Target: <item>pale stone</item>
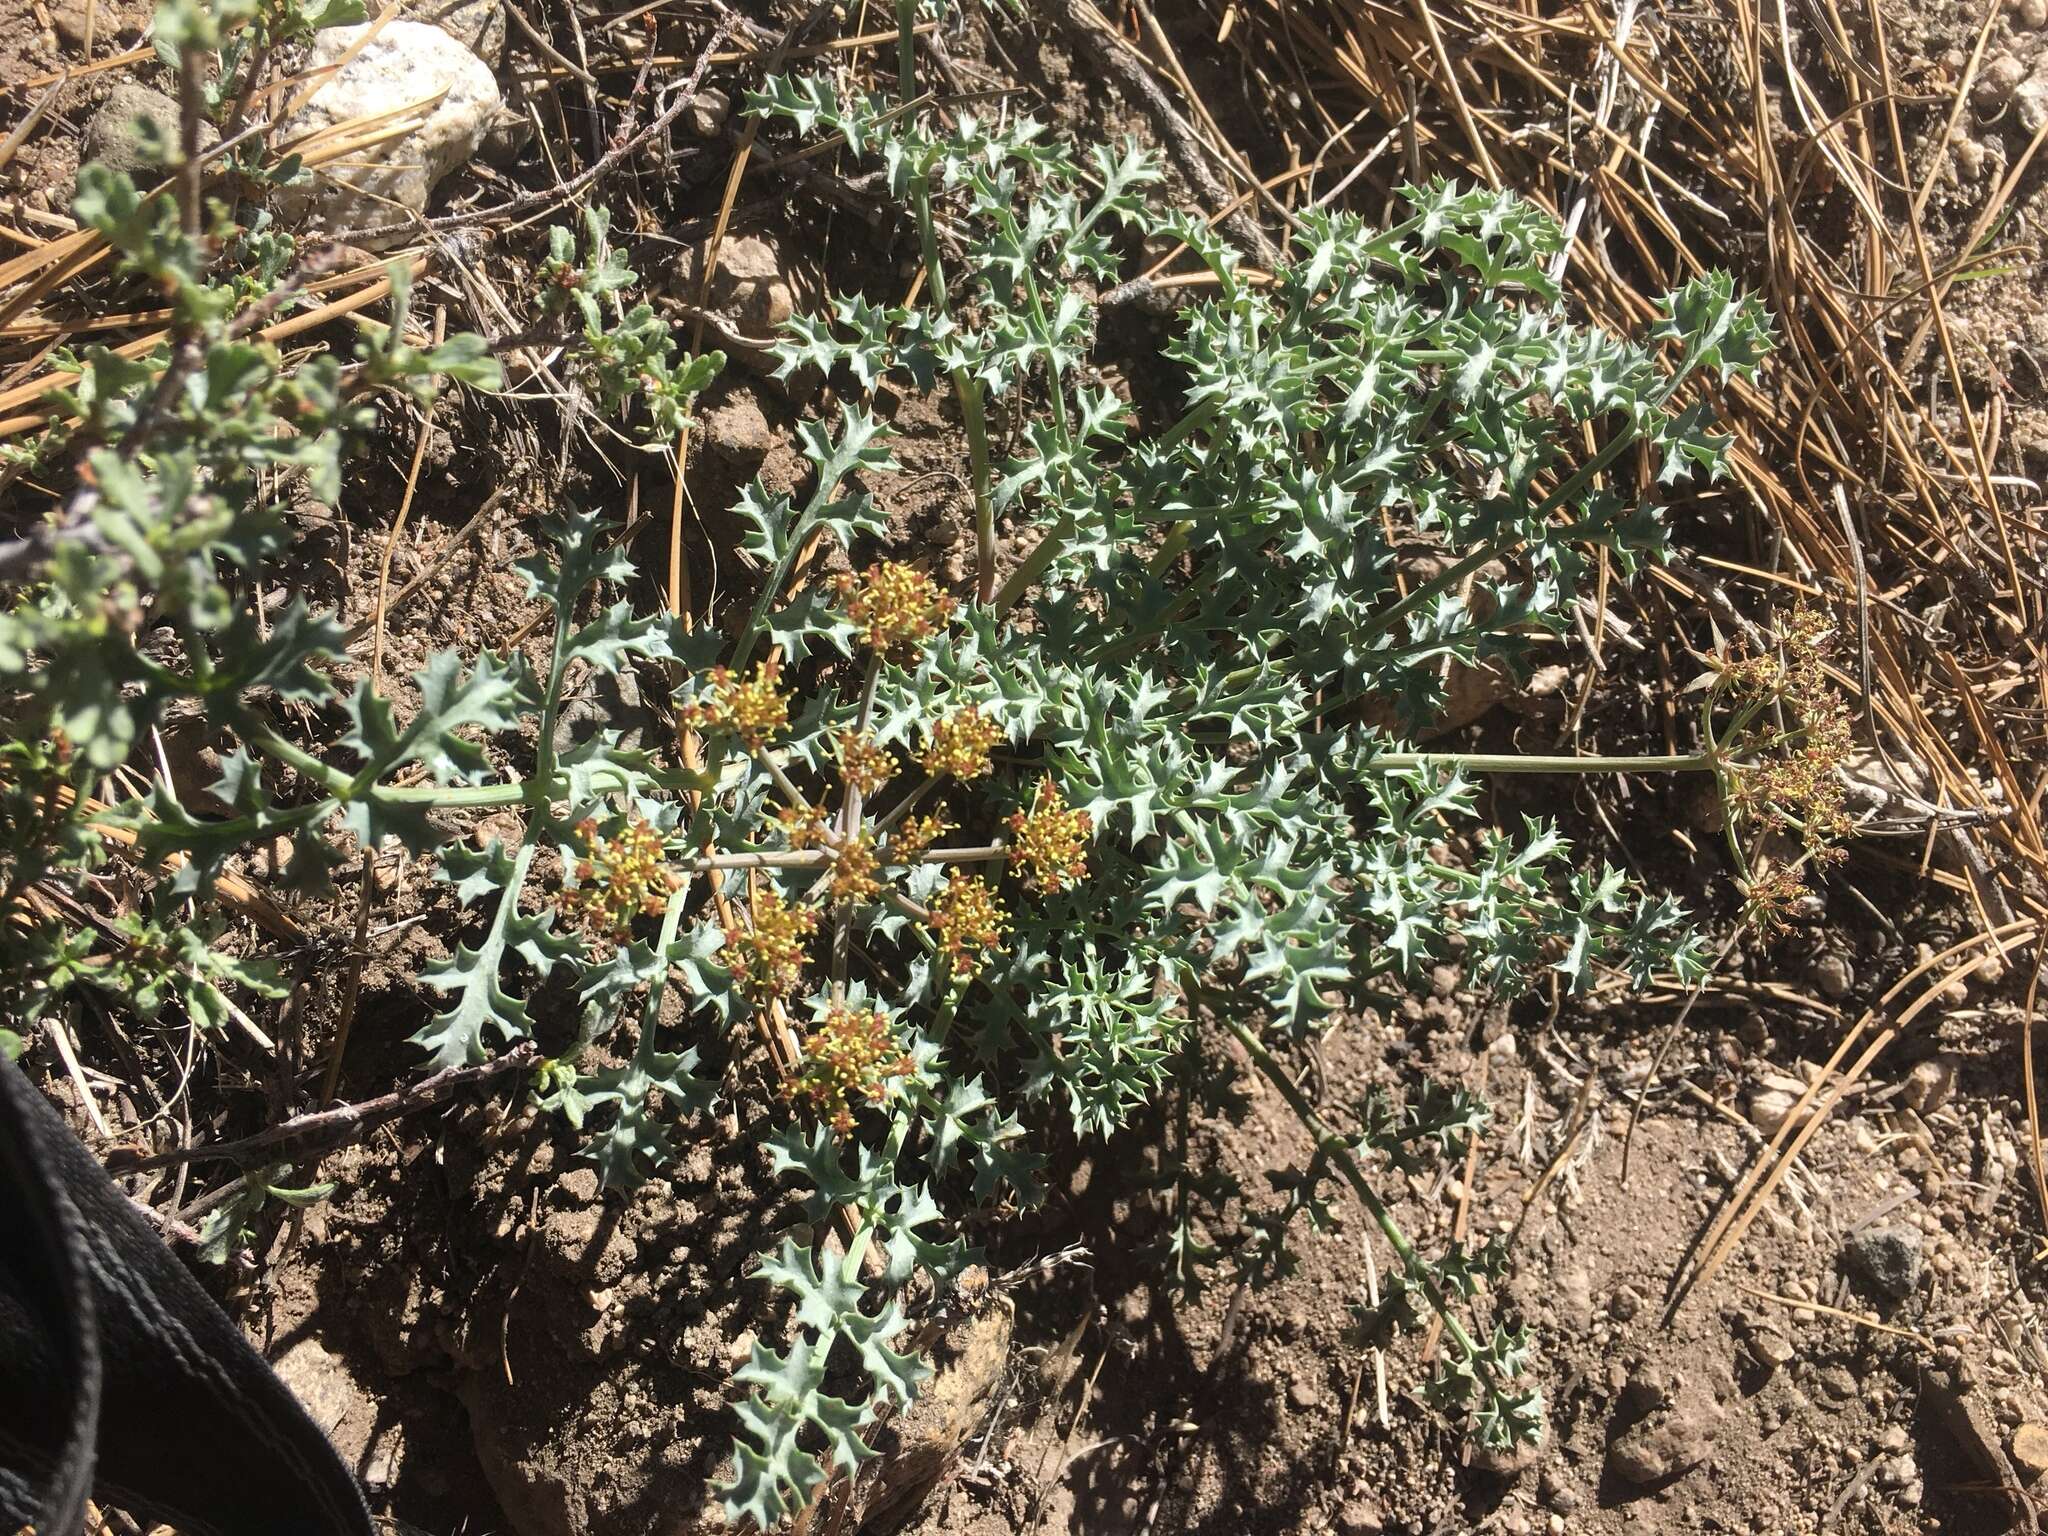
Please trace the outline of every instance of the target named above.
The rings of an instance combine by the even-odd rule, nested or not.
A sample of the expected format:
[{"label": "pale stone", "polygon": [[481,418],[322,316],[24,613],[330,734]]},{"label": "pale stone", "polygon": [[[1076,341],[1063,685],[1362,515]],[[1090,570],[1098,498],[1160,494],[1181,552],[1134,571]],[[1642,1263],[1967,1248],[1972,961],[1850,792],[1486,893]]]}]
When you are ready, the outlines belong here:
[{"label": "pale stone", "polygon": [[[334,232],[388,225],[424,211],[435,184],[474,156],[500,114],[501,97],[493,74],[471,50],[437,26],[397,20],[386,24],[347,64],[329,77],[307,104],[282,126],[281,141],[294,148],[309,135],[362,119],[385,119],[405,108],[433,103],[424,120],[402,135],[350,151],[334,163],[314,170],[309,184],[279,192],[280,211],[288,222]],[[369,27],[329,28],[320,33],[305,66],[309,73],[332,68]],[[401,242],[404,233],[359,239],[376,249]]]},{"label": "pale stone", "polygon": [[2030,1481],[2048,1470],[2048,1426],[2034,1423],[2023,1423],[2013,1433],[2010,1447],[2013,1460],[2028,1474]]},{"label": "pale stone", "polygon": [[[177,151],[181,129],[178,103],[166,94],[130,81],[115,83],[104,102],[86,123],[80,150],[80,163],[98,163],[129,176],[140,189],[150,188],[169,174],[162,164],[144,152],[145,137],[152,136],[172,155]],[[211,123],[199,123],[199,145],[202,152],[218,143],[218,134]]]}]

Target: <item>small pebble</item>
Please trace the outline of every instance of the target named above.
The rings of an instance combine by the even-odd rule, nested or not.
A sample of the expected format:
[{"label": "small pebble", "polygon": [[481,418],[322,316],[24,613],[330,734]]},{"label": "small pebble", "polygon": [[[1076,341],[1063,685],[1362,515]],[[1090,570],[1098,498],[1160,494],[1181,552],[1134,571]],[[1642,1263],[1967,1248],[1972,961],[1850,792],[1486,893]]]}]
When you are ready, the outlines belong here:
[{"label": "small pebble", "polygon": [[684,115],[689,131],[697,138],[712,138],[721,130],[730,114],[730,99],[724,91],[706,87],[696,93]]},{"label": "small pebble", "polygon": [[[62,0],[50,7],[53,26],[61,43],[68,47],[81,47],[86,37],[87,7],[83,0]],[[104,40],[108,34],[111,17],[107,8],[102,6],[96,18],[96,40]]]},{"label": "small pebble", "polygon": [[1947,1103],[1954,1089],[1955,1073],[1953,1062],[1938,1058],[1919,1063],[1914,1066],[1901,1091],[1900,1098],[1907,1107],[1924,1116],[1933,1114]]},{"label": "small pebble", "polygon": [[2048,1472],[2048,1424],[2022,1423],[2012,1434],[2010,1449],[2013,1461],[2023,1470],[2034,1476]]},{"label": "small pebble", "polygon": [[1845,1402],[1855,1398],[1859,1389],[1855,1378],[1845,1367],[1833,1365],[1824,1368],[1816,1374],[1815,1381],[1825,1396],[1837,1402]]},{"label": "small pebble", "polygon": [[1918,1286],[1924,1270],[1924,1237],[1917,1227],[1900,1224],[1868,1227],[1852,1236],[1843,1243],[1843,1256],[1846,1266],[1884,1296],[1901,1300],[1911,1295]]},{"label": "small pebble", "polygon": [[1750,1351],[1758,1363],[1769,1369],[1774,1370],[1790,1362],[1796,1354],[1795,1345],[1781,1333],[1771,1328],[1763,1328],[1756,1331],[1749,1340]]},{"label": "small pebble", "polygon": [[1580,1495],[1554,1467],[1546,1470],[1539,1482],[1539,1496],[1544,1504],[1560,1516],[1573,1514],[1581,1504]]},{"label": "small pebble", "polygon": [[1797,1102],[1798,1096],[1786,1090],[1769,1087],[1760,1087],[1752,1090],[1747,1099],[1746,1110],[1751,1121],[1765,1136],[1772,1136],[1781,1128]]},{"label": "small pebble", "polygon": [[1855,981],[1854,972],[1846,956],[1837,951],[1827,951],[1815,957],[1808,969],[1808,974],[1815,987],[1825,998],[1838,999],[1845,997],[1853,990]]}]

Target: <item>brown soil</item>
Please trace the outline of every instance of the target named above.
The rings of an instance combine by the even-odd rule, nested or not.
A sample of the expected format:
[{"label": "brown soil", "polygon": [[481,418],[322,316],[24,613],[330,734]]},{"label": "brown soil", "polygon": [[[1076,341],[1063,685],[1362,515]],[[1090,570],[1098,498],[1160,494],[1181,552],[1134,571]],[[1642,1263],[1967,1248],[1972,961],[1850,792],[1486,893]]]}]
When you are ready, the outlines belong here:
[{"label": "brown soil", "polygon": [[[1538,1453],[1476,1458],[1415,1395],[1427,1369],[1413,1343],[1380,1356],[1358,1339],[1354,1319],[1391,1257],[1348,1193],[1290,1275],[1254,1291],[1220,1277],[1193,1294],[1167,1283],[1159,1251],[1185,1166],[1203,1239],[1228,1252],[1311,1150],[1298,1121],[1252,1072],[1180,1088],[1148,1123],[1108,1146],[1060,1147],[1045,1208],[971,1235],[988,1246],[988,1272],[958,1308],[927,1323],[940,1376],[832,1528],[1012,1536],[1035,1531],[1255,1533],[1997,1531],[2014,1524],[2012,1432],[2048,1418],[2025,1113],[2016,1097],[2014,989],[1981,977],[1920,1020],[1824,1127],[1722,1273],[1665,1319],[1672,1280],[1798,1085],[1885,986],[1968,928],[1912,879],[1913,849],[1859,848],[1808,925],[1774,946],[1743,945],[1650,1074],[1682,998],[1498,1004],[1467,994],[1451,968],[1387,1016],[1351,1019],[1292,1065],[1336,1117],[1370,1085],[1412,1094],[1428,1078],[1482,1088],[1496,1115],[1471,1167],[1382,1184],[1422,1249],[1513,1232],[1514,1277],[1479,1313],[1534,1326],[1552,1433]],[[777,1192],[761,1139],[783,1111],[760,1060],[743,1049],[727,1070],[719,1112],[690,1127],[681,1159],[629,1199],[602,1198],[567,1129],[505,1094],[400,1124],[322,1163],[335,1199],[287,1222],[222,1292],[361,1473],[381,1511],[420,1529],[556,1536],[679,1534],[710,1523],[733,1432],[734,1367],[789,1326],[749,1264],[797,1214]],[[398,693],[435,648],[540,643],[512,560],[531,551],[533,518],[566,497],[640,513],[641,600],[660,600],[669,481],[556,420],[497,402],[437,418],[412,522],[393,550],[391,589],[429,578],[391,618],[382,672]],[[792,424],[820,405],[815,384],[773,382],[743,357],[704,403],[691,480],[693,600],[715,614],[750,590],[725,509],[743,480],[793,481]],[[412,979],[457,933],[454,904],[424,869],[391,864],[375,874],[368,961],[340,1091],[360,1099],[406,1079],[431,999]],[[909,232],[772,181],[732,230],[801,305],[828,291],[898,292],[912,269]],[[1544,804],[1541,789],[1500,795],[1496,811],[1559,814],[1589,857],[1613,858],[1725,921],[1729,871],[1672,836],[1700,823],[1689,792],[1635,786]],[[261,1094],[325,1050],[359,895],[352,885],[295,915],[308,932],[283,1066],[232,1041],[195,1090],[202,1125],[230,1135],[262,1122]],[[873,486],[901,551],[959,583],[972,542],[951,402],[894,401],[901,472]],[[2029,266],[1961,287],[1954,312],[1974,383],[2012,402],[2008,428],[2036,466],[2048,449],[2041,280]],[[304,524],[292,582],[354,623],[376,612],[378,563],[420,423],[393,411],[389,443],[363,467],[338,517]],[[1151,130],[1051,24],[955,42],[966,87],[1010,83],[1080,138]],[[664,304],[694,297],[691,262],[722,189],[727,140],[714,167],[680,174],[643,227],[634,258]],[[115,73],[73,86],[5,170],[8,220],[23,230],[66,203],[80,125]],[[2006,98],[1987,95],[1964,117],[1928,217],[1944,253],[1967,230],[1974,193],[2029,143]],[[1619,658],[1597,681],[1585,728],[1608,748],[1662,747],[1655,658]],[[1910,59],[1899,89],[1933,92],[1975,40],[1972,16],[1938,2],[1886,12]],[[18,114],[34,78],[79,57],[40,3],[0,24],[0,82]],[[1547,696],[1494,700],[1454,741],[1551,746],[1559,713]],[[1877,1290],[1854,1262],[1877,1228],[1920,1250],[1925,1270],[1904,1298]],[[2000,75],[2048,64],[2048,33],[2023,2],[1992,33]],[[1105,335],[1103,367],[1154,388],[1151,323],[1120,318]],[[1275,151],[1220,70],[1213,95],[1256,159]],[[101,0],[96,58],[136,38],[143,10]],[[721,323],[757,335],[760,283],[721,290]],[[1193,5],[1163,8],[1194,59],[1214,23]],[[2032,170],[2014,207],[2028,229],[2048,221],[2048,182]],[[192,741],[174,756],[199,795],[214,743]],[[493,256],[511,293],[534,252],[518,243]],[[1575,653],[1555,696],[1577,698],[1586,662]],[[1940,115],[1913,109],[1925,164]],[[470,531],[475,510],[503,488],[503,509]]]}]

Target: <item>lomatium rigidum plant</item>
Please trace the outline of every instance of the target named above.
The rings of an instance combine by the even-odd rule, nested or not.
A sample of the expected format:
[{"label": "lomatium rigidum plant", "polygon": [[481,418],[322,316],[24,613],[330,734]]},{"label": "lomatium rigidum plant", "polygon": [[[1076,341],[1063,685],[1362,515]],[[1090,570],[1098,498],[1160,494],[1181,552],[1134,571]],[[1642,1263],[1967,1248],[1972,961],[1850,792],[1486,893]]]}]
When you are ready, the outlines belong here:
[{"label": "lomatium rigidum plant", "polygon": [[[347,634],[297,606],[259,613],[260,574],[293,537],[278,488],[295,476],[325,500],[378,392],[496,383],[496,364],[473,338],[411,346],[403,295],[354,360],[286,369],[248,321],[296,303],[290,239],[93,171],[78,213],[174,305],[173,343],[150,359],[85,352],[46,460],[74,449],[79,488],[0,625],[0,669],[16,725],[0,788],[17,991],[40,1001],[156,966],[200,1022],[218,1023],[220,992],[275,987],[256,962],[213,958],[209,893],[244,849],[291,843],[290,884],[318,888],[338,862],[393,843],[434,861],[467,919],[450,955],[419,978],[442,1001],[417,1036],[423,1070],[478,1062],[541,1031],[551,1046],[533,1091],[578,1128],[608,1187],[627,1188],[670,1160],[736,1052],[764,1046],[783,1087],[773,1153],[807,1208],[760,1268],[793,1302],[782,1348],[759,1342],[744,1368],[729,1512],[769,1527],[871,1456],[870,1426],[919,1390],[911,1324],[971,1258],[960,1215],[1034,1200],[1048,1118],[1095,1139],[1142,1120],[1169,1085],[1260,1071],[1302,1116],[1314,1148],[1283,1213],[1231,1255],[1182,1244],[1183,1261],[1279,1273],[1291,1215],[1340,1178],[1365,1205],[1397,1259],[1376,1327],[1440,1318],[1445,1342],[1425,1396],[1495,1447],[1542,1433],[1525,1332],[1474,1318],[1498,1251],[1419,1252],[1372,1183],[1373,1169],[1459,1152],[1486,1112],[1466,1094],[1316,1107],[1283,1060],[1383,989],[1449,958],[1485,987],[1699,974],[1699,950],[1677,907],[1575,857],[1553,825],[1479,826],[1475,780],[1485,772],[1717,766],[1697,759],[1499,759],[1413,751],[1403,739],[1442,711],[1449,666],[1518,661],[1536,636],[1560,631],[1600,557],[1625,577],[1664,546],[1658,493],[1723,461],[1697,382],[1751,371],[1768,345],[1763,317],[1719,275],[1688,283],[1638,341],[1574,322],[1546,273],[1562,237],[1548,216],[1505,193],[1414,186],[1394,227],[1304,212],[1281,270],[1253,275],[1205,224],[1154,202],[1155,165],[1135,147],[1076,156],[1029,119],[936,118],[905,76],[903,102],[843,92],[827,79],[770,78],[751,111],[879,163],[923,254],[920,303],[905,309],[847,292],[785,330],[780,366],[830,375],[841,404],[797,428],[810,476],[790,495],[755,484],[737,506],[759,581],[725,624],[687,630],[658,611],[603,518],[565,507],[523,573],[555,618],[547,653],[438,654],[421,670],[409,719],[365,681],[339,697],[329,670]],[[553,236],[539,303],[589,398],[661,442],[720,363],[679,353],[597,215]],[[81,794],[131,757],[150,778],[149,729],[182,700],[231,737],[212,816],[186,809],[163,781],[108,816],[174,871],[110,964],[22,893],[98,857]],[[977,556],[965,591],[888,547],[870,487],[894,465],[872,394],[881,385],[948,396],[961,422]],[[1098,301],[1142,242],[1181,242],[1208,273],[1165,345],[1174,390],[1152,428],[1091,370]],[[558,731],[562,702],[600,673],[663,678],[675,725],[665,745]],[[534,1017],[540,983],[576,1001],[573,1030]],[[177,0],[166,10],[202,52],[213,11]],[[464,815],[488,809],[515,832],[477,847]],[[315,739],[299,724],[338,704],[342,727]],[[1419,542],[1440,552],[1427,575],[1398,556]]]}]

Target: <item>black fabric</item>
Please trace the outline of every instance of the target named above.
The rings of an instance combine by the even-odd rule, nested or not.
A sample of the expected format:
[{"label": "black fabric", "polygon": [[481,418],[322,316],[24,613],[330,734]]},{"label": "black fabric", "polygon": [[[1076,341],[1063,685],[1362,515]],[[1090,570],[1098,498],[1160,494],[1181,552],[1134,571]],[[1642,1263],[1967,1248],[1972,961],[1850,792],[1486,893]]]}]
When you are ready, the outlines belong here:
[{"label": "black fabric", "polygon": [[12,1064],[0,1064],[0,1512],[13,1527],[33,1520],[40,1531],[69,1533],[83,1526],[102,1380],[92,1293],[86,1281],[82,1219],[59,1181],[44,1177],[39,1143],[44,1115],[55,1116]]},{"label": "black fabric", "polygon": [[235,1326],[169,1251],[17,1067],[0,1059],[0,1530],[33,1524],[39,1536],[78,1536],[88,1491],[194,1536],[368,1536],[373,1528],[359,1486],[323,1434]]}]

